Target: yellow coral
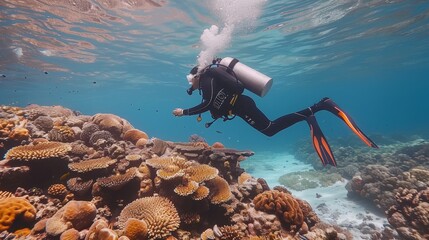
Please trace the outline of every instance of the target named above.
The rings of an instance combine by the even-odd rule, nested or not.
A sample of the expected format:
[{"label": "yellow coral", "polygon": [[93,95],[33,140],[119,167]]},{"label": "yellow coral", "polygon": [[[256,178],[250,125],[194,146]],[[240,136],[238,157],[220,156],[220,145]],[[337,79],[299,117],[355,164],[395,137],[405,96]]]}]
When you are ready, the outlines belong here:
[{"label": "yellow coral", "polygon": [[209,194],[209,190],[206,186],[202,185],[200,185],[196,191],[192,194],[192,199],[197,200],[201,200],[206,198]]},{"label": "yellow coral", "polygon": [[199,187],[198,183],[194,181],[186,179],[183,179],[183,182],[177,186],[174,190],[175,193],[181,196],[187,196],[194,193]]},{"label": "yellow coral", "polygon": [[215,178],[218,174],[219,170],[215,168],[205,164],[197,164],[189,167],[186,172],[189,175],[190,179],[198,183],[199,183]]},{"label": "yellow coral", "polygon": [[152,197],[147,197],[138,199],[132,202],[125,207],[121,212],[118,221],[118,225],[121,229],[125,228],[127,220],[133,218],[143,220],[147,223],[149,239],[166,238],[164,237],[170,236],[173,231],[177,230],[180,224],[180,218],[176,209],[172,202],[168,198],[157,196]]},{"label": "yellow coral", "polygon": [[231,199],[232,195],[228,182],[224,179],[218,176],[217,177],[209,181],[211,188],[210,186],[211,194],[210,199],[211,203],[216,204],[224,203],[225,202]]},{"label": "yellow coral", "polygon": [[5,158],[7,159],[21,161],[37,160],[50,158],[61,157],[67,154],[71,149],[70,145],[58,142],[42,142],[34,146],[32,145],[18,146],[11,149],[7,152]]},{"label": "yellow coral", "polygon": [[238,178],[238,185],[242,185],[243,183],[249,179],[253,178],[252,177],[251,175],[245,172],[243,172]]},{"label": "yellow coral", "polygon": [[9,133],[8,138],[11,140],[17,141],[21,141],[29,139],[30,136],[29,131],[29,130],[23,127],[16,127]]},{"label": "yellow coral", "polygon": [[17,219],[21,219],[25,222],[30,222],[35,219],[36,211],[35,207],[27,200],[23,198],[15,197],[11,197],[0,200],[0,231],[8,230]]}]

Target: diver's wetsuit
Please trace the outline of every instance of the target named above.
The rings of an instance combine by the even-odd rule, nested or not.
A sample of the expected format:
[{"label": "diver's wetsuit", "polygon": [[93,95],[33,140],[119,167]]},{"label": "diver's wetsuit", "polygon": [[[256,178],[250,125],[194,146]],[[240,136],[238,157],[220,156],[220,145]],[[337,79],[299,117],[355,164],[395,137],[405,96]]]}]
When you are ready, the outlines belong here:
[{"label": "diver's wetsuit", "polygon": [[[241,83],[238,81],[222,67],[215,68],[211,68],[201,75],[199,89],[201,90],[203,99],[202,103],[196,106],[183,111],[183,115],[193,115],[202,113],[206,111],[210,111],[215,119],[224,115],[233,114],[239,116],[255,129],[268,136],[272,136],[284,129],[300,121],[304,120],[315,112],[319,111],[321,109],[316,105],[298,112],[283,116],[271,122],[266,116],[256,105],[253,99],[245,95],[241,95],[244,89]],[[232,101],[234,97],[234,93],[238,95],[234,105]]]}]

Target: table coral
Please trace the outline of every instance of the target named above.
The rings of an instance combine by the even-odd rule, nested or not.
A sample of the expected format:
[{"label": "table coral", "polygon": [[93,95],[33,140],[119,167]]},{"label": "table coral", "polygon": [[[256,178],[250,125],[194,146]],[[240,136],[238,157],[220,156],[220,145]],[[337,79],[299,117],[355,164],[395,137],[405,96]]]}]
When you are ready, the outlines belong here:
[{"label": "table coral", "polygon": [[70,163],[68,166],[71,171],[79,173],[85,173],[94,171],[100,169],[104,169],[110,166],[115,163],[116,163],[116,160],[108,157],[103,157],[101,158],[86,160],[80,162],[74,163]]},{"label": "table coral", "polygon": [[36,214],[36,210],[34,206],[27,200],[23,198],[15,197],[11,197],[0,200],[0,232],[9,229],[14,223],[18,219],[22,219],[25,223],[32,222],[35,218]]},{"label": "table coral", "polygon": [[61,157],[66,155],[71,149],[70,145],[58,142],[42,142],[36,145],[32,145],[18,146],[11,149],[7,152],[5,158],[11,160],[22,161],[39,160],[44,159]]}]

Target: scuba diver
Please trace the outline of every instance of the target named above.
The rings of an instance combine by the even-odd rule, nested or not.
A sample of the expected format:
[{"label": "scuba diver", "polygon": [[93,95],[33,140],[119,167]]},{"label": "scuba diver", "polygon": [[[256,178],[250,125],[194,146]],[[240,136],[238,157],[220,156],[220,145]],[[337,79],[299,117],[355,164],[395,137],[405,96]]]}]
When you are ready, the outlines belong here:
[{"label": "scuba diver", "polygon": [[267,93],[272,84],[272,79],[240,62],[234,58],[227,57],[222,59],[218,58],[213,60],[212,64],[201,69],[197,66],[193,68],[187,76],[188,81],[192,86],[186,91],[190,95],[197,89],[202,97],[202,102],[196,106],[187,109],[177,108],[172,111],[175,116],[192,115],[199,115],[196,120],[201,121],[201,113],[210,111],[213,121],[206,124],[207,129],[214,122],[221,117],[224,121],[231,120],[237,115],[258,131],[270,137],[298,122],[305,120],[308,124],[310,128],[311,138],[315,149],[324,167],[328,164],[336,166],[336,161],[329,145],[316,120],[314,114],[322,110],[329,111],[346,123],[347,126],[365,143],[369,146],[375,148],[379,148],[372,140],[363,133],[349,115],[345,112],[333,101],[329,98],[324,98],[315,104],[302,110],[282,116],[274,120],[270,120],[266,116],[256,105],[252,98],[242,94],[245,88],[262,97]]}]

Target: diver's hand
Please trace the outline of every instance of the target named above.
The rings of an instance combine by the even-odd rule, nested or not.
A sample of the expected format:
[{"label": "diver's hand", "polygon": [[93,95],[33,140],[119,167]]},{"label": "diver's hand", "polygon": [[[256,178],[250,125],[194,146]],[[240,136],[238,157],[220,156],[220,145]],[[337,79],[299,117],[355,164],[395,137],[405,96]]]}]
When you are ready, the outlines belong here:
[{"label": "diver's hand", "polygon": [[183,116],[183,109],[179,108],[177,108],[173,110],[173,115],[178,116]]}]

